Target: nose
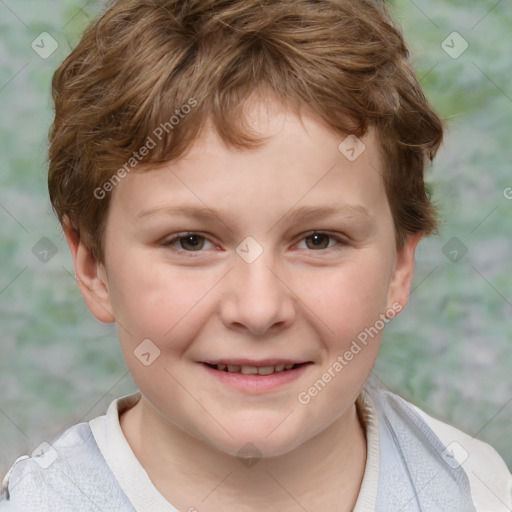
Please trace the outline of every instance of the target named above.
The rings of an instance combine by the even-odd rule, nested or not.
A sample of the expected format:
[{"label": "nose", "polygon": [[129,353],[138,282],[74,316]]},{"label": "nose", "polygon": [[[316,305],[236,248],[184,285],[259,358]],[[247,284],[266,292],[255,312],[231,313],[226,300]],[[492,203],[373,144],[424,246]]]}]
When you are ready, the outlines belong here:
[{"label": "nose", "polygon": [[229,273],[226,291],[222,301],[221,316],[224,323],[230,329],[248,330],[255,335],[264,335],[273,329],[285,328],[293,323],[296,313],[295,307],[296,301],[296,295],[286,282],[285,276],[281,266],[277,265],[271,252],[264,251],[256,260],[250,263],[241,258],[237,258],[234,269]]}]

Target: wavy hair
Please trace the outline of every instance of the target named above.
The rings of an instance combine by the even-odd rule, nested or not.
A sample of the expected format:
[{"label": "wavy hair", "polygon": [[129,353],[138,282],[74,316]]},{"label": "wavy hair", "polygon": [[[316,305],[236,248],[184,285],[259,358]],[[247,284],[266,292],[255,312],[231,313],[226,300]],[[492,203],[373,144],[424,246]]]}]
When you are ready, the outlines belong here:
[{"label": "wavy hair", "polygon": [[[102,236],[111,194],[99,198],[96,192],[140,149],[158,126],[165,126],[158,144],[145,156],[141,168],[178,159],[192,143],[208,119],[225,142],[239,148],[252,148],[262,143],[244,124],[243,106],[252,94],[264,90],[298,112],[304,107],[311,109],[330,127],[342,134],[364,135],[370,126],[376,128],[384,160],[383,178],[394,221],[397,247],[403,246],[406,234],[420,232],[427,235],[438,230],[435,211],[425,188],[424,171],[427,160],[432,160],[443,138],[443,123],[426,100],[408,57],[408,50],[400,30],[382,2],[367,0],[124,0],[115,2],[88,26],[77,45],[54,73],[51,87],[56,112],[49,134],[49,191],[52,205],[61,223],[67,215],[97,259],[103,261]],[[193,98],[196,103],[171,129],[168,122]]]}]

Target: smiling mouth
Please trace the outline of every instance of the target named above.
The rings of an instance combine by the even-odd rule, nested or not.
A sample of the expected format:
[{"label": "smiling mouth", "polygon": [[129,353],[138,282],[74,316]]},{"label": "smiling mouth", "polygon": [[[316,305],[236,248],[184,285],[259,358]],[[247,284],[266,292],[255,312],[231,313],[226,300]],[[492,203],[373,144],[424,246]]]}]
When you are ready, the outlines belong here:
[{"label": "smiling mouth", "polygon": [[271,375],[275,373],[281,373],[295,370],[295,369],[308,364],[313,364],[308,362],[309,363],[287,364],[279,364],[266,366],[262,366],[234,365],[202,363],[209,367],[216,370],[227,373],[240,373],[246,375],[260,375],[264,376]]}]

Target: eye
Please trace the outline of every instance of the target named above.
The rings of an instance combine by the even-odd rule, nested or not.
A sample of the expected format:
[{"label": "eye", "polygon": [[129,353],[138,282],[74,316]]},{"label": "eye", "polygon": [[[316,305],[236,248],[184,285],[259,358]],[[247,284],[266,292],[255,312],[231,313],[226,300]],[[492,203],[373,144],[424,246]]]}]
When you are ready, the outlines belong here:
[{"label": "eye", "polygon": [[201,250],[204,246],[205,242],[212,243],[207,241],[206,237],[198,233],[183,233],[175,236],[163,242],[162,245],[166,247],[171,246],[175,246],[175,244],[179,243],[178,251],[182,250],[186,252],[201,252]]},{"label": "eye", "polygon": [[[347,245],[347,242],[342,238],[329,233],[323,232],[312,232],[303,237],[303,239],[306,243],[306,247],[315,251],[329,249],[333,248],[338,249],[342,246]],[[338,243],[329,246],[329,239],[333,240]],[[334,246],[338,245],[338,247]]]},{"label": "eye", "polygon": [[[194,253],[204,252],[205,244],[210,243],[213,249],[216,246],[206,236],[199,233],[190,232],[188,233],[182,233],[175,235],[160,244],[164,247],[172,247],[176,251],[180,253],[186,253],[186,256],[194,257]],[[326,232],[313,231],[302,237],[301,242],[305,240],[306,248],[316,252],[320,252],[329,249],[338,250],[349,244],[347,241],[340,237]],[[336,243],[329,245],[330,240]]]}]

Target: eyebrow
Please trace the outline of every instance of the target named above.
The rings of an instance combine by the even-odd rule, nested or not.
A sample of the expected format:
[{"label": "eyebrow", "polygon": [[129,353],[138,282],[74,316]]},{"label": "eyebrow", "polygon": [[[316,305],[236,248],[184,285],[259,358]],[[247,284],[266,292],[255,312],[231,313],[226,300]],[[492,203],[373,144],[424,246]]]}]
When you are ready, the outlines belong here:
[{"label": "eyebrow", "polygon": [[[282,216],[274,226],[282,221],[286,221],[290,223],[302,221],[311,221],[317,219],[329,217],[361,217],[366,220],[370,220],[372,216],[369,211],[365,206],[358,204],[353,205],[349,204],[343,204],[338,206],[303,206],[290,211]],[[211,220],[215,218],[219,219],[223,224],[228,224],[227,215],[220,211],[212,208],[202,207],[171,205],[142,210],[135,216],[139,218],[145,217],[160,213],[162,214],[186,216],[200,220]]]},{"label": "eyebrow", "polygon": [[291,211],[282,217],[282,220],[286,220],[290,222],[309,220],[314,220],[320,218],[332,217],[336,216],[355,217],[359,216],[368,219],[372,217],[369,211],[365,206],[358,204],[354,205],[348,204],[342,204],[338,206],[329,206],[313,207],[303,206]]}]

